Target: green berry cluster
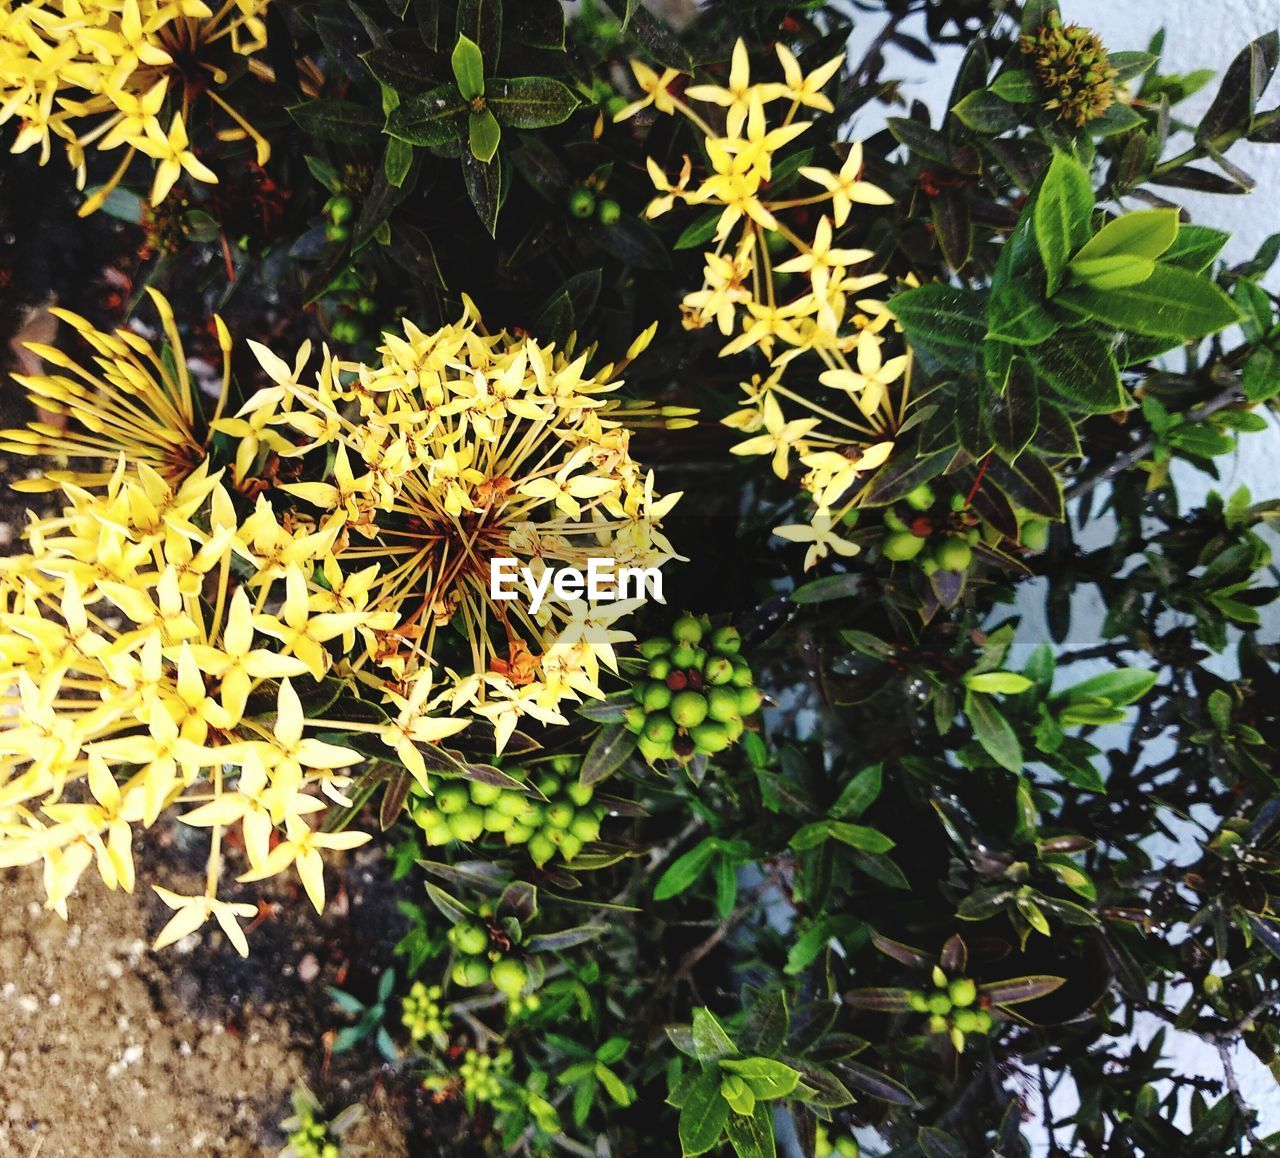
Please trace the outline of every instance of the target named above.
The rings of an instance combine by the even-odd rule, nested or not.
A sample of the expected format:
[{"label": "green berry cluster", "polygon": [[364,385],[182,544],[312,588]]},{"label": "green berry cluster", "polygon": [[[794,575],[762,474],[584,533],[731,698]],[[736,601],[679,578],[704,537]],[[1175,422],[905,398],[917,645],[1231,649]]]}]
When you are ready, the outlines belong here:
[{"label": "green berry cluster", "polygon": [[416,1043],[430,1037],[438,1039],[445,1035],[439,1000],[443,994],[440,986],[426,986],[422,981],[416,981],[402,1001],[402,1023],[408,1030],[412,1039]]},{"label": "green berry cluster", "polygon": [[763,698],[754,686],[750,665],[739,655],[742,640],[736,628],[725,626],[712,631],[708,618],[685,615],[675,621],[669,637],[654,637],[641,644],[641,655],[649,661],[645,679],[636,683],[633,693],[637,702],[624,716],[627,728],[640,737],[638,748],[647,761],[674,758],[684,762],[699,754],[715,754],[738,740],[744,728],[744,719],[758,712]]},{"label": "green berry cluster", "polygon": [[500,1096],[502,1091],[501,1078],[511,1068],[512,1056],[510,1050],[502,1050],[495,1056],[468,1049],[459,1066],[459,1073],[462,1078],[467,1096],[477,1102],[490,1102]]},{"label": "green berry cluster", "polygon": [[617,201],[606,198],[598,198],[589,186],[578,186],[570,192],[567,202],[568,209],[573,216],[580,219],[587,219],[594,215],[601,224],[608,226],[614,225],[621,218],[621,207]]},{"label": "green berry cluster", "polygon": [[289,1146],[296,1158],[340,1158],[342,1148],[330,1135],[327,1123],[322,1121],[308,1120],[300,1123],[288,1136]]},{"label": "green berry cluster", "polygon": [[988,1034],[993,1026],[993,1018],[985,1008],[974,1008],[979,1000],[978,986],[970,977],[949,978],[940,967],[935,966],[932,973],[933,989],[912,992],[908,1000],[912,1011],[929,1015],[928,1027],[931,1034],[947,1034],[956,1051],[964,1051],[966,1034]]},{"label": "green berry cluster", "polygon": [[594,788],[577,781],[578,757],[557,756],[542,771],[506,769],[511,778],[529,783],[538,795],[477,781],[450,781],[437,788],[433,797],[413,808],[413,818],[423,830],[428,846],[445,846],[458,841],[472,843],[487,835],[502,836],[507,846],[525,845],[531,858],[540,868],[558,852],[570,863],[587,843],[598,840],[601,823],[607,811],[605,804],[593,800]]},{"label": "green berry cluster", "polygon": [[[446,937],[454,949],[454,961],[450,975],[455,984],[469,988],[490,984],[506,996],[514,1012],[537,1009],[540,1003],[536,995],[526,992],[532,979],[529,969],[513,952],[509,937],[497,933],[484,920],[465,919],[453,924]],[[490,915],[481,908],[480,918]]]}]

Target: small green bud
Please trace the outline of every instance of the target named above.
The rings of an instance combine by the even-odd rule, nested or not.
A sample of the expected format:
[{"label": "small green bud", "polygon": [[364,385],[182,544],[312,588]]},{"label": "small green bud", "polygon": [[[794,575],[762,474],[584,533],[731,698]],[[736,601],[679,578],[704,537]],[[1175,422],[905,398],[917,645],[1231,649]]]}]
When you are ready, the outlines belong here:
[{"label": "small green bud", "polygon": [[652,682],[644,685],[643,707],[645,711],[650,713],[663,710],[669,706],[673,694],[671,690],[665,683]]},{"label": "small green bud", "polygon": [[949,994],[954,1006],[964,1007],[971,1006],[977,998],[977,985],[971,978],[963,977],[951,981],[949,987]]},{"label": "small green bud", "polygon": [[934,506],[936,499],[932,488],[926,483],[922,483],[904,497],[904,501],[914,510],[923,512],[928,510]]},{"label": "small green bud", "polygon": [[478,839],[484,831],[484,811],[473,805],[469,805],[461,811],[449,816],[447,822],[450,830],[457,840],[469,843]]},{"label": "small green bud", "polygon": [[742,641],[740,632],[733,626],[724,626],[715,630],[712,634],[710,642],[711,648],[720,655],[732,657],[738,654],[741,649]]},{"label": "small green bud", "polygon": [[569,827],[569,832],[584,844],[598,839],[600,830],[600,821],[593,816],[585,813],[579,813],[574,818]]},{"label": "small green bud", "polygon": [[521,993],[529,982],[529,973],[525,966],[519,961],[509,958],[505,958],[494,964],[490,972],[490,979],[496,988],[509,996],[515,996]]},{"label": "small green bud", "polygon": [[499,785],[477,781],[469,781],[469,790],[472,803],[485,808],[494,805],[503,794],[503,788]]},{"label": "small green bud", "polygon": [[964,540],[958,537],[952,537],[945,540],[935,549],[934,558],[940,569],[952,572],[962,572],[966,570],[972,558],[972,549]]},{"label": "small green bud", "polygon": [[913,991],[908,996],[908,1001],[910,1009],[917,1013],[924,1013],[928,1012],[928,998],[923,992]]},{"label": "small green bud", "polygon": [[343,195],[337,195],[329,199],[326,205],[326,212],[332,222],[338,225],[342,225],[351,220],[355,212],[355,205],[350,197]]},{"label": "small green bud", "polygon": [[655,680],[662,681],[670,674],[673,665],[671,660],[665,656],[654,658],[649,664],[647,670],[648,676]]},{"label": "small green bud", "polygon": [[565,794],[576,807],[581,808],[589,804],[594,795],[594,789],[592,785],[582,783],[578,781],[568,783],[565,787]]},{"label": "small green bud", "polygon": [[937,1015],[944,1015],[950,1013],[952,1009],[952,1003],[950,998],[946,992],[936,992],[928,996],[928,1004],[930,1012]]},{"label": "small green bud", "polygon": [[676,732],[676,726],[671,716],[664,712],[650,715],[645,724],[643,734],[649,740],[656,743],[664,743],[672,740]]},{"label": "small green bud", "polygon": [[448,930],[447,939],[459,952],[468,956],[476,956],[488,950],[490,945],[490,937],[486,928],[478,922],[471,920],[462,920],[455,924]]}]

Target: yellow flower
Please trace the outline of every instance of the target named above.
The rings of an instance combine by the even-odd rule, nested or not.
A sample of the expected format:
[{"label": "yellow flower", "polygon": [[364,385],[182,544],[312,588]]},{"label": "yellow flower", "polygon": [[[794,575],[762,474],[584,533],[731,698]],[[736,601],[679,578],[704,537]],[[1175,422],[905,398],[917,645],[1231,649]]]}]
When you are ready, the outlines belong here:
[{"label": "yellow flower", "polygon": [[808,74],[804,74],[794,54],[782,42],[776,44],[776,53],[784,72],[785,84],[779,86],[785,96],[798,104],[826,113],[834,112],[834,104],[820,91],[838,71],[847,58],[843,52]]},{"label": "yellow flower", "polygon": [[785,479],[789,471],[789,457],[793,448],[804,445],[803,438],[820,424],[818,419],[810,418],[787,421],[775,397],[771,393],[764,396],[762,416],[766,432],[740,443],[731,448],[732,453],[740,455],[773,454],[773,469],[777,477]]},{"label": "yellow flower", "polygon": [[613,118],[616,123],[633,117],[637,112],[651,104],[660,112],[669,115],[674,113],[676,109],[675,101],[668,87],[682,74],[677,70],[667,67],[660,75],[642,61],[632,59],[630,65],[637,85],[645,96],[626,105]]},{"label": "yellow flower", "polygon": [[134,142],[136,147],[160,162],[157,169],[151,196],[151,206],[160,205],[184,169],[198,180],[213,184],[217,183],[217,176],[195,156],[189,147],[189,137],[180,114],[174,113],[167,135],[154,120],[148,123],[145,137]]},{"label": "yellow flower", "polygon": [[848,219],[853,203],[871,205],[886,205],[892,203],[892,198],[888,193],[876,186],[860,179],[863,162],[862,142],[853,142],[845,161],[837,173],[819,167],[801,166],[798,171],[801,175],[822,186],[831,194],[833,215],[836,227],[842,227]]},{"label": "yellow flower", "polygon": [[201,928],[213,916],[241,957],[248,957],[248,943],[236,918],[251,918],[257,914],[257,907],[251,904],[225,902],[211,896],[184,896],[153,884],[153,889],[170,908],[176,910],[174,915],[157,936],[152,947],[157,951],[178,941]]},{"label": "yellow flower", "polygon": [[872,330],[863,330],[859,337],[857,349],[858,370],[842,369],[828,370],[819,375],[819,382],[835,389],[843,390],[854,396],[859,409],[866,415],[874,413],[883,403],[889,385],[901,378],[907,370],[910,359],[905,354],[882,361],[881,347],[882,341]]},{"label": "yellow flower", "polygon": [[774,84],[752,86],[750,79],[750,67],[747,47],[743,39],[738,39],[732,52],[731,67],[727,87],[707,84],[690,86],[685,95],[690,99],[708,102],[727,108],[726,119],[726,134],[730,137],[737,137],[749,113],[752,100],[770,101],[783,94],[783,86]]},{"label": "yellow flower", "polygon": [[276,875],[292,864],[296,869],[309,898],[317,912],[323,912],[325,896],[321,850],[348,850],[359,846],[372,839],[370,834],[350,831],[330,833],[314,830],[299,816],[291,815],[286,818],[287,838],[270,851],[264,864],[237,878],[243,884]]},{"label": "yellow flower", "polygon": [[840,249],[831,247],[832,235],[831,219],[823,215],[819,222],[813,239],[807,249],[788,261],[775,265],[775,271],[781,273],[804,273],[809,275],[815,296],[822,296],[826,294],[832,272],[842,271],[845,267],[865,261],[873,256],[873,251],[864,249]]},{"label": "yellow flower", "polygon": [[785,540],[809,544],[804,563],[804,570],[810,569],[820,560],[833,550],[838,556],[847,557],[857,554],[860,547],[835,535],[830,517],[819,515],[809,524],[779,526],[774,529],[774,533]]}]

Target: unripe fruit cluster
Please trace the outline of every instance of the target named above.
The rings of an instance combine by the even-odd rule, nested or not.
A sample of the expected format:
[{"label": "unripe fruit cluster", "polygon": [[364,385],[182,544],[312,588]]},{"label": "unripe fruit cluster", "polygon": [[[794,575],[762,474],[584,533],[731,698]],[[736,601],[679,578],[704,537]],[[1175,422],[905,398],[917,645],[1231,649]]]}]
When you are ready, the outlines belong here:
[{"label": "unripe fruit cluster", "polygon": [[512,1003],[518,1003],[520,1008],[536,1008],[537,998],[524,993],[531,981],[531,974],[523,962],[502,947],[502,939],[493,937],[489,928],[482,920],[466,918],[456,923],[449,930],[447,938],[454,950],[454,961],[450,975],[453,982],[461,987],[472,988],[490,983]]},{"label": "unripe fruit cluster", "polygon": [[448,781],[436,788],[434,796],[413,808],[413,818],[423,830],[427,845],[444,846],[459,841],[472,843],[486,836],[501,836],[509,847],[525,844],[532,860],[540,867],[558,853],[570,863],[587,843],[597,840],[607,808],[594,800],[594,788],[577,781],[578,758],[557,755],[544,770],[506,769],[511,778],[528,782],[540,796],[479,781]]},{"label": "unripe fruit cluster", "polygon": [[422,981],[416,981],[402,1001],[402,1023],[408,1030],[415,1044],[429,1037],[439,1037],[444,1033],[439,1000],[442,994],[441,986],[426,986]]},{"label": "unripe fruit cluster", "polygon": [[503,1049],[496,1056],[468,1049],[459,1064],[458,1073],[462,1080],[467,1097],[477,1102],[486,1103],[492,1102],[502,1094],[501,1078],[510,1072],[513,1056],[510,1050]]},{"label": "unripe fruit cluster", "polygon": [[948,978],[941,968],[935,967],[933,971],[933,989],[912,992],[908,999],[910,1007],[914,1012],[928,1015],[929,1032],[936,1035],[947,1034],[957,1052],[963,1051],[967,1034],[988,1034],[993,1026],[993,1018],[986,1009],[973,1007],[979,1002],[979,991],[976,983],[968,977]]},{"label": "unripe fruit cluster", "polygon": [[964,572],[970,564],[974,546],[980,541],[979,516],[967,503],[963,495],[953,494],[945,509],[939,509],[933,489],[926,482],[905,496],[901,503],[884,508],[883,520],[890,533],[882,545],[883,556],[895,562],[914,562],[927,576],[939,571]]},{"label": "unripe fruit cluster", "polygon": [[291,1148],[298,1158],[341,1158],[341,1148],[338,1143],[329,1138],[327,1122],[308,1122],[289,1134],[288,1139]]},{"label": "unripe fruit cluster", "polygon": [[579,186],[571,191],[567,200],[567,206],[573,217],[586,220],[594,215],[601,224],[608,226],[615,225],[621,216],[621,207],[617,201],[607,198],[597,198],[594,192],[586,186]]},{"label": "unripe fruit cluster", "polygon": [[712,631],[708,618],[685,615],[675,621],[669,637],[655,637],[642,643],[641,654],[649,662],[645,678],[637,682],[632,692],[637,702],[624,716],[627,728],[639,736],[638,750],[649,761],[674,758],[684,762],[699,754],[710,755],[724,750],[741,736],[746,718],[758,712],[763,699],[754,685],[750,666],[739,654],[742,639],[735,628],[726,626]]}]

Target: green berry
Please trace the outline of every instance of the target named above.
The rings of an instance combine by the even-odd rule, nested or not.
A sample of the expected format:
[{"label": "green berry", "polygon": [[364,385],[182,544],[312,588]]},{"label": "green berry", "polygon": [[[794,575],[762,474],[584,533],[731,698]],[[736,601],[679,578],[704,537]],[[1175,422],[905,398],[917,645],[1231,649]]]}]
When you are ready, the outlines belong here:
[{"label": "green berry", "polygon": [[643,685],[643,707],[646,712],[650,713],[663,710],[669,706],[673,693],[665,683],[651,682]]},{"label": "green berry", "polygon": [[370,317],[374,315],[378,312],[378,303],[373,297],[366,295],[362,295],[357,299],[356,304],[357,312],[366,317]]},{"label": "green berry", "polygon": [[1050,527],[1048,521],[1040,519],[1029,519],[1023,523],[1020,536],[1022,545],[1029,550],[1036,552],[1043,551],[1048,544]]},{"label": "green berry", "polygon": [[722,751],[730,745],[731,741],[723,724],[711,721],[707,721],[691,729],[690,733],[699,751],[708,754],[714,754]]},{"label": "green berry", "polygon": [[882,548],[882,552],[886,558],[896,562],[906,562],[918,556],[925,545],[925,540],[913,534],[909,532],[897,532],[889,536],[885,541]]},{"label": "green berry", "polygon": [[954,513],[959,513],[965,509],[968,504],[965,496],[957,492],[952,494],[949,503],[950,510]]},{"label": "green berry", "polygon": [[640,647],[640,652],[643,658],[651,660],[667,653],[672,645],[671,640],[661,637],[656,637],[644,641]]},{"label": "green berry", "polygon": [[945,992],[936,992],[929,995],[927,999],[930,1012],[936,1015],[944,1015],[950,1013],[952,1009],[952,1003],[949,995]]},{"label": "green berry", "polygon": [[745,687],[738,690],[738,712],[743,717],[749,717],[755,714],[763,704],[763,696],[755,687]]},{"label": "green berry", "polygon": [[567,861],[572,861],[581,851],[584,841],[569,830],[552,830],[552,834],[559,836],[557,843],[562,857]]},{"label": "green berry", "polygon": [[604,112],[611,119],[616,118],[627,106],[626,98],[619,94],[614,94],[607,99],[604,105]]},{"label": "green berry", "polygon": [[670,659],[673,666],[678,669],[686,669],[695,666],[697,650],[691,643],[681,643],[670,652]]},{"label": "green berry", "polygon": [[989,1033],[993,1025],[993,1019],[991,1014],[986,1010],[980,1009],[975,1012],[976,1022],[976,1027],[975,1032],[983,1034]]},{"label": "green berry", "polygon": [[929,1031],[934,1034],[942,1034],[948,1031],[949,1025],[947,1018],[941,1015],[932,1015],[929,1020]]},{"label": "green berry", "polygon": [[469,790],[471,802],[483,808],[487,808],[495,804],[503,794],[503,788],[498,785],[476,781],[469,781]]},{"label": "green berry", "polygon": [[972,558],[972,549],[962,538],[952,537],[945,540],[935,549],[934,558],[940,569],[955,572],[962,572],[966,570]]},{"label": "green berry", "polygon": [[578,762],[574,756],[566,754],[561,754],[552,758],[550,765],[553,772],[562,777],[568,776],[577,770]]},{"label": "green berry", "polygon": [[977,985],[971,978],[963,977],[952,980],[949,985],[949,994],[954,1006],[963,1007],[971,1006],[977,998]]},{"label": "green berry", "polygon": [[731,660],[724,656],[714,656],[707,661],[703,674],[705,682],[710,685],[722,685],[730,683],[733,677],[733,665]]},{"label": "green berry", "polygon": [[561,785],[561,778],[549,772],[544,772],[537,778],[535,786],[540,794],[549,799],[557,795]]},{"label": "green berry", "polygon": [[493,833],[503,833],[510,829],[515,823],[513,817],[502,812],[495,807],[489,807],[484,811],[483,822],[484,830]]},{"label": "green berry", "polygon": [[968,1034],[977,1032],[978,1020],[977,1011],[965,1008],[954,1011],[952,1019],[954,1026],[962,1032]]},{"label": "green berry", "polygon": [[448,931],[447,938],[461,953],[470,956],[476,956],[488,951],[490,944],[490,937],[486,928],[478,922],[470,920],[463,920],[453,925]]},{"label": "green berry", "polygon": [[638,704],[624,711],[623,719],[626,725],[631,732],[639,733],[644,726],[647,716],[644,708]]},{"label": "green berry", "polygon": [[638,749],[643,757],[650,762],[671,758],[673,754],[671,742],[661,743],[653,741],[642,735],[638,742]]},{"label": "green berry", "polygon": [[565,830],[572,821],[575,815],[575,810],[572,804],[566,800],[556,800],[545,808],[545,824],[553,828]]},{"label": "green berry", "polygon": [[938,564],[934,558],[930,557],[926,557],[919,562],[920,570],[926,576],[930,576],[936,573],[939,569]]},{"label": "green berry", "polygon": [[454,781],[443,785],[436,790],[435,797],[436,808],[445,815],[457,814],[471,803],[470,791],[466,782]]},{"label": "green berry", "polygon": [[734,662],[734,674],[731,683],[735,686],[741,688],[748,687],[753,684],[753,677],[749,663],[738,657]]},{"label": "green berry", "polygon": [[661,681],[665,680],[672,670],[672,662],[667,656],[654,658],[649,664],[647,670],[648,676],[655,680]]},{"label": "green berry", "polygon": [[569,827],[569,832],[580,841],[587,843],[598,839],[600,830],[600,821],[593,816],[585,813],[579,813],[574,818]]},{"label": "green berry", "polygon": [[453,843],[455,839],[445,817],[438,813],[434,813],[429,823],[424,826],[424,838],[428,846],[435,847],[441,847]]},{"label": "green berry", "polygon": [[609,226],[616,224],[621,216],[621,206],[615,201],[608,198],[599,202],[597,210],[597,216],[602,225]]},{"label": "green berry", "polygon": [[721,722],[731,742],[736,742],[741,736],[745,728],[744,722],[740,716],[736,716],[726,721]]},{"label": "green berry", "polygon": [[711,720],[723,723],[740,716],[739,702],[742,691],[751,689],[736,689],[729,687],[711,687],[707,693],[708,713]]},{"label": "green berry", "polygon": [[701,642],[703,634],[703,628],[699,619],[691,615],[684,615],[677,619],[673,625],[671,632],[672,638],[678,642],[696,645]]},{"label": "green berry", "polygon": [[539,832],[530,837],[527,846],[531,859],[540,867],[553,857],[555,853],[555,846],[543,833]]},{"label": "green berry", "polygon": [[708,707],[706,699],[698,691],[686,690],[678,693],[673,697],[671,708],[671,719],[682,728],[692,728],[703,722],[707,715]]},{"label": "green berry", "polygon": [[326,241],[333,243],[344,243],[350,238],[350,230],[344,225],[331,222],[324,227],[324,234]]},{"label": "green berry", "polygon": [[926,483],[922,483],[904,497],[904,501],[913,509],[917,511],[926,511],[933,507],[936,500],[932,488]]},{"label": "green berry", "polygon": [[529,975],[525,966],[519,961],[509,958],[505,958],[493,965],[490,974],[490,979],[496,988],[509,996],[516,996],[522,992],[529,980]]},{"label": "green berry", "polygon": [[490,970],[488,963],[482,958],[477,956],[463,958],[455,962],[451,975],[454,982],[462,987],[476,987],[484,984],[489,980]]},{"label": "green berry", "polygon": [[504,835],[505,842],[509,846],[526,843],[530,840],[537,830],[532,827],[514,822]]},{"label": "green berry", "polygon": [[533,803],[522,793],[506,790],[498,797],[493,806],[496,810],[518,820],[528,816]]},{"label": "green berry", "polygon": [[908,996],[908,1002],[911,1010],[917,1013],[924,1013],[928,1012],[928,1000],[926,994],[916,991],[912,991]]},{"label": "green berry", "polygon": [[345,345],[356,345],[364,339],[364,328],[357,319],[341,318],[330,325],[330,333],[335,342]]},{"label": "green berry", "polygon": [[908,524],[891,508],[886,508],[883,515],[884,524],[892,531],[899,532],[903,532],[908,531]]},{"label": "green berry", "polygon": [[591,216],[595,210],[596,202],[594,196],[591,191],[583,187],[578,187],[571,192],[568,199],[568,208],[572,215],[580,219],[584,219]]},{"label": "green berry", "polygon": [[741,649],[742,642],[740,632],[732,626],[724,626],[713,632],[711,637],[710,644],[713,650],[724,656],[736,656]]},{"label": "green berry", "polygon": [[[669,742],[674,738],[676,731],[676,726],[671,716],[665,713],[656,713],[649,716],[645,724],[643,734],[648,740],[657,743],[664,743]],[[683,695],[688,693],[679,693]]]},{"label": "green berry", "polygon": [[329,200],[326,206],[326,211],[331,221],[338,225],[344,224],[352,218],[355,212],[355,205],[350,197],[343,195],[336,195]]},{"label": "green berry", "polygon": [[448,817],[448,827],[457,840],[469,843],[478,839],[484,831],[484,811],[473,805],[469,805],[463,810]]},{"label": "green berry", "polygon": [[575,781],[565,785],[565,794],[576,807],[581,808],[589,804],[594,795],[594,787],[590,785]]}]

